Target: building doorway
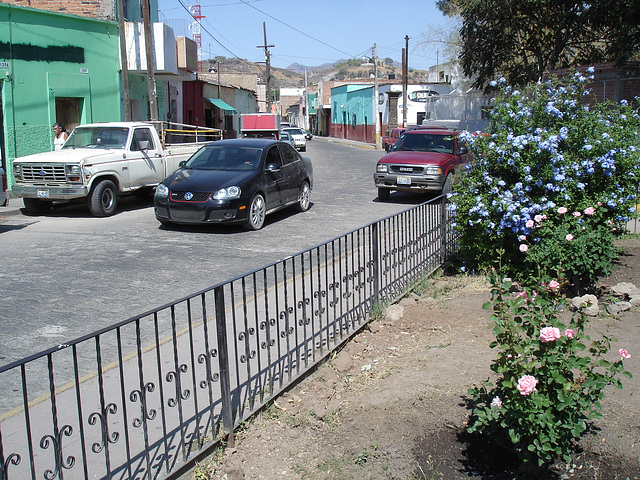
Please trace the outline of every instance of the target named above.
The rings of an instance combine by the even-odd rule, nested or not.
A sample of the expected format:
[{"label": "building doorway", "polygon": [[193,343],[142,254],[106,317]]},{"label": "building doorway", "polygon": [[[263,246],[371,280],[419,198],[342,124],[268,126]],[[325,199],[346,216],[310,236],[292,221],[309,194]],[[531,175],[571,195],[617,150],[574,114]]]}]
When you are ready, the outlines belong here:
[{"label": "building doorway", "polygon": [[84,99],[75,97],[56,97],[55,102],[55,116],[56,114],[55,122],[61,123],[69,133],[70,132],[81,123],[83,103]]}]

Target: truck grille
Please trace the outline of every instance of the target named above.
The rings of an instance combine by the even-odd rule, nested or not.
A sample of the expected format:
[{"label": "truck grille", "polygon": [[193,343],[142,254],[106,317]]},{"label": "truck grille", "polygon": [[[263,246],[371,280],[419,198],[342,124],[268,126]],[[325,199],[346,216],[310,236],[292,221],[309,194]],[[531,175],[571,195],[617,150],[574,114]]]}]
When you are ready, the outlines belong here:
[{"label": "truck grille", "polygon": [[23,179],[26,182],[36,183],[47,182],[65,182],[66,180],[64,164],[46,164],[42,165],[34,164],[22,164],[21,168]]},{"label": "truck grille", "polygon": [[392,173],[405,174],[411,174],[413,173],[418,174],[423,172],[423,167],[415,166],[396,165],[392,165],[391,167],[390,165],[390,172]]}]

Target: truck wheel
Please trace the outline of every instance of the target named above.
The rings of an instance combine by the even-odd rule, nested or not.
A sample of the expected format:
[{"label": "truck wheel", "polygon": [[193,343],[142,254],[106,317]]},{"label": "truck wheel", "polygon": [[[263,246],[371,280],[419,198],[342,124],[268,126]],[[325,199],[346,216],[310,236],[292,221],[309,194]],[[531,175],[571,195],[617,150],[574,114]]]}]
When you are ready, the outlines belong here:
[{"label": "truck wheel", "polygon": [[24,205],[26,210],[29,214],[38,215],[45,214],[51,209],[52,205],[52,201],[44,201],[39,199],[27,198],[23,198]]},{"label": "truck wheel", "polygon": [[260,194],[256,194],[253,198],[250,205],[247,219],[245,223],[246,228],[253,230],[257,230],[261,229],[264,224],[266,212],[266,205],[264,197]]},{"label": "truck wheel", "polygon": [[378,200],[382,202],[387,201],[389,200],[390,196],[390,189],[384,188],[378,188]]},{"label": "truck wheel", "polygon": [[305,181],[302,185],[299,192],[298,199],[298,203],[296,203],[295,208],[300,212],[304,212],[308,210],[310,206],[310,190],[309,183]]},{"label": "truck wheel", "polygon": [[450,172],[447,176],[443,185],[442,192],[440,193],[444,194],[452,193],[453,176]]},{"label": "truck wheel", "polygon": [[94,186],[89,196],[89,208],[92,214],[97,217],[104,217],[113,215],[117,206],[117,190],[115,184],[109,180],[103,180]]}]

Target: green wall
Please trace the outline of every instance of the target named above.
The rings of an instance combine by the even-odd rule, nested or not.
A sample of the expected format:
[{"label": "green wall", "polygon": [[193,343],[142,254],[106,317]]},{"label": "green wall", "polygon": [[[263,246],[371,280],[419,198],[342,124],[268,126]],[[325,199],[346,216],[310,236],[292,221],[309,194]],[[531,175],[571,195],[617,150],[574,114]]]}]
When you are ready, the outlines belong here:
[{"label": "green wall", "polygon": [[[0,93],[2,97],[2,111],[5,165],[9,166],[15,157],[52,150],[53,144],[52,124],[56,122],[56,97],[73,97],[79,99],[81,123],[96,121],[119,121],[121,117],[120,74],[117,23],[49,12],[0,3]],[[7,168],[10,178],[12,182],[11,169]]]}]

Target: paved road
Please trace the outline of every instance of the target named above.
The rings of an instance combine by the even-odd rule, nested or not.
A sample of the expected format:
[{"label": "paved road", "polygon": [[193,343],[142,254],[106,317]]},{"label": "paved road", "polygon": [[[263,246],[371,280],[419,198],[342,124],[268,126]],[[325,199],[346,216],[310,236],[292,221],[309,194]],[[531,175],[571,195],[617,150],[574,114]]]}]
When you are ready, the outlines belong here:
[{"label": "paved road", "polygon": [[394,194],[388,203],[378,203],[372,177],[376,162],[383,152],[321,138],[308,142],[307,154],[314,163],[314,189],[312,193],[312,208],[306,213],[283,211],[269,216],[262,231],[249,232],[235,226],[212,226],[165,229],[155,220],[151,203],[130,197],[122,200],[117,214],[107,218],[92,218],[84,204],[56,206],[48,216],[9,215],[0,206],[0,365],[26,356],[152,309],[276,261],[421,202],[425,197]]}]

